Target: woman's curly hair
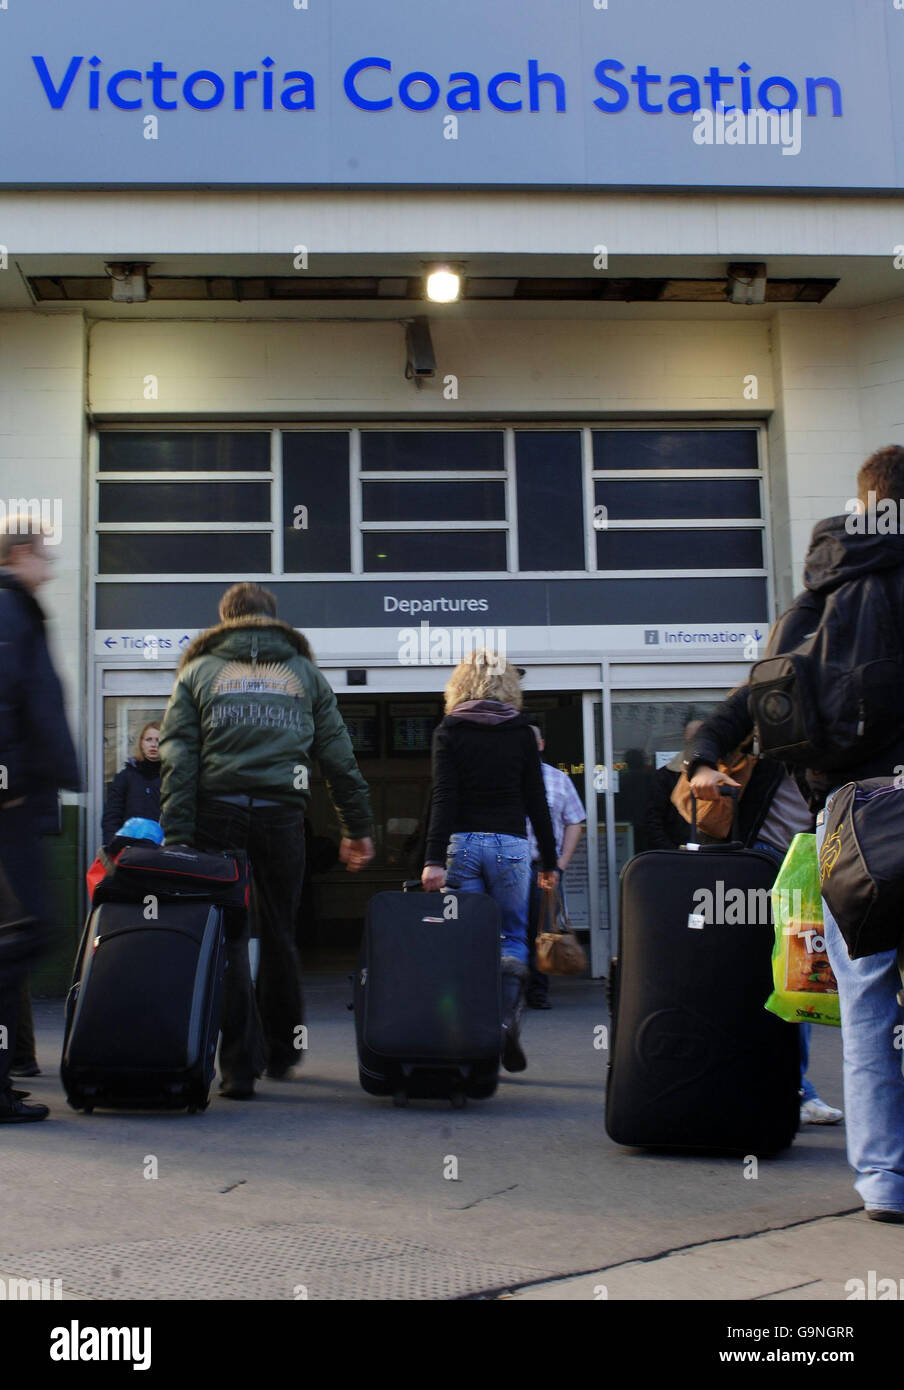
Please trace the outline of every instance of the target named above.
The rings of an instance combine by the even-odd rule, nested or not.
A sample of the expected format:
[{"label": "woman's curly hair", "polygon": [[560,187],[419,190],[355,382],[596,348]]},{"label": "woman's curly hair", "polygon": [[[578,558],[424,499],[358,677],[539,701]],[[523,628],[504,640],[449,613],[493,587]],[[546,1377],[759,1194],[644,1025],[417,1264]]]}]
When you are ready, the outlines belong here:
[{"label": "woman's curly hair", "polygon": [[459,663],[447,684],[444,691],[445,710],[447,714],[464,701],[486,699],[508,704],[519,710],[522,706],[522,690],[517,668],[496,652],[481,648],[472,652]]}]

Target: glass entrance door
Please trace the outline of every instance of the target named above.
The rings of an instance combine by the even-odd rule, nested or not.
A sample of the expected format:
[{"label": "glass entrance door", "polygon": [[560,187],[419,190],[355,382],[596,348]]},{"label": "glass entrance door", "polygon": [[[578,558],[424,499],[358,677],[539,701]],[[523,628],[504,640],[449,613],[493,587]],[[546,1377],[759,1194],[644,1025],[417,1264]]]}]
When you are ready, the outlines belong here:
[{"label": "glass entrance door", "polygon": [[668,815],[671,791],[678,777],[689,726],[708,717],[720,703],[737,671],[720,668],[712,673],[719,682],[717,688],[649,689],[614,689],[608,697],[597,692],[584,694],[584,744],[594,762],[586,768],[585,783],[589,830],[568,877],[569,911],[576,925],[589,927],[591,972],[595,977],[607,973],[609,957],[618,953],[619,907],[619,875],[630,858],[649,849],[666,847],[667,836],[679,834],[681,825]]}]

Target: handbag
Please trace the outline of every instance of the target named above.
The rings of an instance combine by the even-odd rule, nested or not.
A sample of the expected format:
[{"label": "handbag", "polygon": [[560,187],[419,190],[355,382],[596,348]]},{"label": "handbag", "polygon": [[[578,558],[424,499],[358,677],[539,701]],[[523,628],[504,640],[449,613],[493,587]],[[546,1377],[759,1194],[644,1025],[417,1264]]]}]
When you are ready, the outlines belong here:
[{"label": "handbag", "polygon": [[544,891],[539,918],[535,949],[536,967],[542,974],[561,975],[581,974],[587,967],[586,953],[578,941],[571,924],[565,913],[559,889]]},{"label": "handbag", "polygon": [[897,948],[904,937],[904,789],[888,778],[875,778],[844,784],[834,795],[826,819],[825,834],[819,857],[821,893],[843,936],[851,960]]},{"label": "handbag", "polygon": [[[734,812],[734,798],[720,798],[719,801],[697,801],[696,814],[696,825],[712,839],[726,841],[731,835]],[[750,780],[758,759],[753,755],[737,751],[726,760],[719,760],[717,767],[718,771],[726,774],[739,784],[738,799],[742,796]],[[693,804],[694,798],[686,773],[682,771],[671,794],[671,801],[682,817],[689,823],[693,823]]]}]

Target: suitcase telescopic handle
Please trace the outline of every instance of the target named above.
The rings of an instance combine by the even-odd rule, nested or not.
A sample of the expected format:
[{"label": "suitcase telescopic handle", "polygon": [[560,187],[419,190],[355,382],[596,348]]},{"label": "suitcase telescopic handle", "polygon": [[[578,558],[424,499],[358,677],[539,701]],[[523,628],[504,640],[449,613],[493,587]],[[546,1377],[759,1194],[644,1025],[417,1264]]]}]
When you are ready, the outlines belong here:
[{"label": "suitcase telescopic handle", "polygon": [[[731,842],[740,842],[739,825],[739,801],[740,789],[732,786],[720,785],[718,789],[721,796],[730,796],[733,801],[733,810],[731,832]],[[692,826],[693,843],[697,843],[697,798],[691,790]]]},{"label": "suitcase telescopic handle", "polygon": [[[420,879],[404,880],[402,886],[402,891],[407,892],[412,889],[422,891],[422,884]],[[448,885],[444,885],[443,892],[453,892],[458,890]]]}]

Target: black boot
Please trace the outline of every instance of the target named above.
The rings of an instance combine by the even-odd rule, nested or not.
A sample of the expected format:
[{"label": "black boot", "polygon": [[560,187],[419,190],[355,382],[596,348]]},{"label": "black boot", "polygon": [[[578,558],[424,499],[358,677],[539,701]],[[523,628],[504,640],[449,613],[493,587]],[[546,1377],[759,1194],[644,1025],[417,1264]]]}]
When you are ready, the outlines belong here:
[{"label": "black boot", "polygon": [[502,1065],[508,1072],[519,1072],[526,1069],[527,1063],[520,1041],[520,1031],[529,972],[527,966],[517,958],[503,957],[501,962],[502,970],[503,1015],[502,1044]]}]

